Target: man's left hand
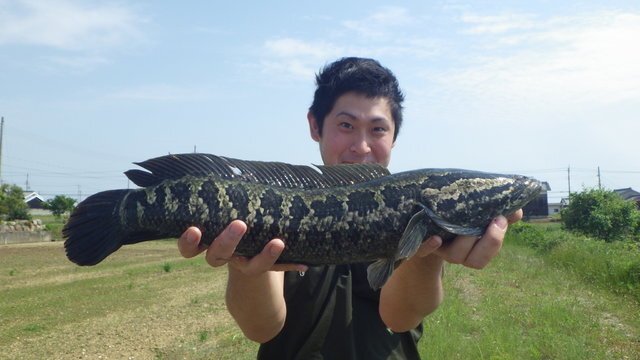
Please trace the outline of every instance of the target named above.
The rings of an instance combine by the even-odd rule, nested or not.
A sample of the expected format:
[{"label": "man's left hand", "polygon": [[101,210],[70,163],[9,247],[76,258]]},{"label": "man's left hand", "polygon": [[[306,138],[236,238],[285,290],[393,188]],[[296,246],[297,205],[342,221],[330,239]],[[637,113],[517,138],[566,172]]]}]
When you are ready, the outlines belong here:
[{"label": "man's left hand", "polygon": [[423,243],[416,255],[423,257],[432,253],[439,256],[449,263],[458,264],[476,269],[482,269],[498,254],[501,248],[508,225],[521,220],[524,214],[521,209],[512,214],[507,218],[500,216],[496,217],[487,228],[486,232],[481,237],[473,236],[458,236],[450,243],[446,244],[442,244],[442,239],[437,236],[432,237]]}]

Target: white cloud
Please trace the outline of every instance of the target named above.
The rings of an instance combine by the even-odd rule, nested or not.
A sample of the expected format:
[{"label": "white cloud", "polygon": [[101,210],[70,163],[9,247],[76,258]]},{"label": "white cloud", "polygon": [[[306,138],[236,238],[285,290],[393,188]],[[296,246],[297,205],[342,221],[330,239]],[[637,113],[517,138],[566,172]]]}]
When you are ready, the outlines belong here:
[{"label": "white cloud", "polygon": [[528,14],[509,14],[493,16],[480,16],[469,14],[461,16],[461,21],[465,23],[472,24],[473,26],[465,30],[464,33],[473,34],[498,34],[521,29],[529,29],[536,26],[535,20],[535,16]]},{"label": "white cloud", "polygon": [[376,38],[388,38],[390,33],[389,34],[391,28],[398,28],[413,23],[414,19],[409,14],[406,8],[390,6],[386,6],[381,8],[376,12],[360,20],[347,20],[342,22],[342,25],[346,28],[356,32],[360,36],[371,39]]},{"label": "white cloud", "polygon": [[259,66],[306,81],[318,70],[319,65],[343,56],[367,56],[386,60],[395,59],[400,64],[423,63],[420,67],[429,81],[411,85],[415,92],[427,86],[430,93],[446,94],[450,97],[470,99],[480,105],[489,104],[504,111],[513,110],[565,109],[626,101],[640,102],[640,48],[635,44],[640,37],[640,15],[635,13],[605,12],[564,16],[545,17],[539,14],[505,13],[484,16],[467,13],[458,17],[459,28],[445,32],[435,31],[417,15],[398,7],[384,7],[358,20],[342,21],[332,34],[321,39],[283,38],[265,40]]},{"label": "white cloud", "polygon": [[334,45],[324,42],[319,42],[313,43],[291,38],[281,38],[283,39],[271,40],[267,40],[264,45],[264,49],[272,56],[284,58],[289,57],[297,57],[301,56],[304,57],[323,58],[335,51]]},{"label": "white cloud", "polygon": [[342,56],[358,56],[369,57],[392,56],[403,57],[424,58],[432,56],[437,53],[440,43],[436,40],[419,36],[399,36],[395,32],[399,29],[403,30],[418,23],[404,7],[382,7],[361,19],[341,21],[329,31],[330,35],[326,36],[321,40],[305,40],[297,38],[287,38],[269,39],[264,42],[261,66],[269,72],[275,71],[287,74],[299,79],[308,81],[318,69],[321,64],[332,61]]},{"label": "white cloud", "polygon": [[[518,17],[464,17],[472,26],[467,33],[477,37],[475,43],[485,41],[487,46],[480,50],[469,50],[471,55],[467,66],[447,70],[436,79],[440,85],[459,95],[463,93],[472,94],[478,103],[497,104],[501,107],[561,108],[579,108],[625,101],[640,103],[640,49],[636,44],[640,36],[640,15],[629,13],[600,13],[572,17],[554,18],[518,26],[514,25]],[[477,24],[483,24],[481,29]]]},{"label": "white cloud", "polygon": [[287,59],[282,61],[272,60],[263,60],[260,62],[260,66],[263,72],[268,74],[271,73],[285,74],[289,77],[300,80],[307,80],[313,77],[317,69],[309,62],[298,59]]},{"label": "white cloud", "polygon": [[88,70],[96,66],[110,63],[110,60],[104,57],[100,56],[65,56],[67,57],[59,56],[52,56],[45,58],[50,62],[54,64],[59,65],[81,71]]},{"label": "white cloud", "polygon": [[279,38],[281,39],[266,40],[263,46],[264,54],[261,63],[261,67],[267,72],[274,72],[287,74],[295,78],[303,80],[307,80],[313,77],[318,68],[318,64],[342,53],[343,49],[337,45],[323,41],[313,42],[290,38]]},{"label": "white cloud", "polygon": [[68,50],[99,50],[127,43],[135,39],[140,39],[141,34],[137,27],[143,21],[128,9],[117,5],[86,5],[81,2],[74,2],[66,0],[6,0],[0,2],[0,44],[26,44],[39,45]]}]

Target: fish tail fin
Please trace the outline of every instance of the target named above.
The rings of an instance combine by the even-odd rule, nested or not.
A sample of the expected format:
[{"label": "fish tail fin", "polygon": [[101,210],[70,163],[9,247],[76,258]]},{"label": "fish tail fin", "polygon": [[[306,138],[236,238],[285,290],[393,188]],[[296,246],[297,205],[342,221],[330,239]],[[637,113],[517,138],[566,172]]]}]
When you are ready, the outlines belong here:
[{"label": "fish tail fin", "polygon": [[427,216],[424,211],[418,211],[410,220],[399,242],[398,249],[392,258],[378,260],[367,267],[367,277],[371,288],[376,290],[382,287],[402,260],[412,256],[416,253],[421,244],[425,239],[428,230],[427,226],[428,222]]},{"label": "fish tail fin", "polygon": [[63,236],[66,240],[64,244],[67,256],[71,261],[79,265],[95,265],[126,243],[131,243],[126,239],[127,235],[121,223],[118,215],[120,203],[125,199],[127,194],[134,190],[112,190],[98,193],[87,198],[79,204],[70,216],[62,231]]}]

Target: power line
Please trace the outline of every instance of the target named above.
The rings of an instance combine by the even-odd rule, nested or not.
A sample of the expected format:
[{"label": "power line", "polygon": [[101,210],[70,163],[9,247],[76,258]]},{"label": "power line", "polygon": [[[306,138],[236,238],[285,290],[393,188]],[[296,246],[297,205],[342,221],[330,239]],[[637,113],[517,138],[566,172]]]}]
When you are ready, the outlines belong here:
[{"label": "power line", "polygon": [[105,153],[95,149],[95,148],[84,147],[45,136],[40,135],[40,134],[22,129],[13,125],[9,126],[10,130],[18,136],[21,136],[30,140],[36,139],[40,144],[47,144],[47,146],[53,147],[70,152],[80,152],[86,154],[90,153],[103,159],[121,159],[124,161],[130,161],[123,156],[111,153]]},{"label": "power line", "polygon": [[623,173],[640,174],[640,171],[630,170],[604,170],[601,172],[606,173]]}]

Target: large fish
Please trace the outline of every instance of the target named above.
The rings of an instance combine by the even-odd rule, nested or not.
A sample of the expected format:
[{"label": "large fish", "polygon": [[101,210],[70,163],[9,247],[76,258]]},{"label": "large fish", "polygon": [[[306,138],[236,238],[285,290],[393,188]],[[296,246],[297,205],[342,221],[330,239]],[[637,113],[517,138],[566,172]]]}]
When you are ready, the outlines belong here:
[{"label": "large fish", "polygon": [[67,258],[80,265],[95,265],[123,245],[156,239],[178,237],[190,226],[198,226],[202,232],[202,243],[209,244],[234,218],[247,222],[248,230],[234,252],[239,255],[250,256],[258,254],[269,240],[280,237],[285,243],[285,249],[278,261],[284,263],[298,263],[311,265],[356,263],[374,261],[368,268],[368,279],[372,289],[380,288],[391,274],[398,262],[414,254],[424,239],[437,234],[447,241],[458,235],[482,235],[493,218],[499,215],[508,216],[537,196],[541,187],[539,181],[519,175],[505,175],[453,169],[424,169],[392,174],[379,165],[365,164],[309,167],[273,162],[246,161],[205,154],[179,154],[151,159],[137,164],[148,171],[130,170],[125,173],[129,179],[143,188],[131,190],[113,190],[98,193],[81,202],[73,212],[63,230]]}]

